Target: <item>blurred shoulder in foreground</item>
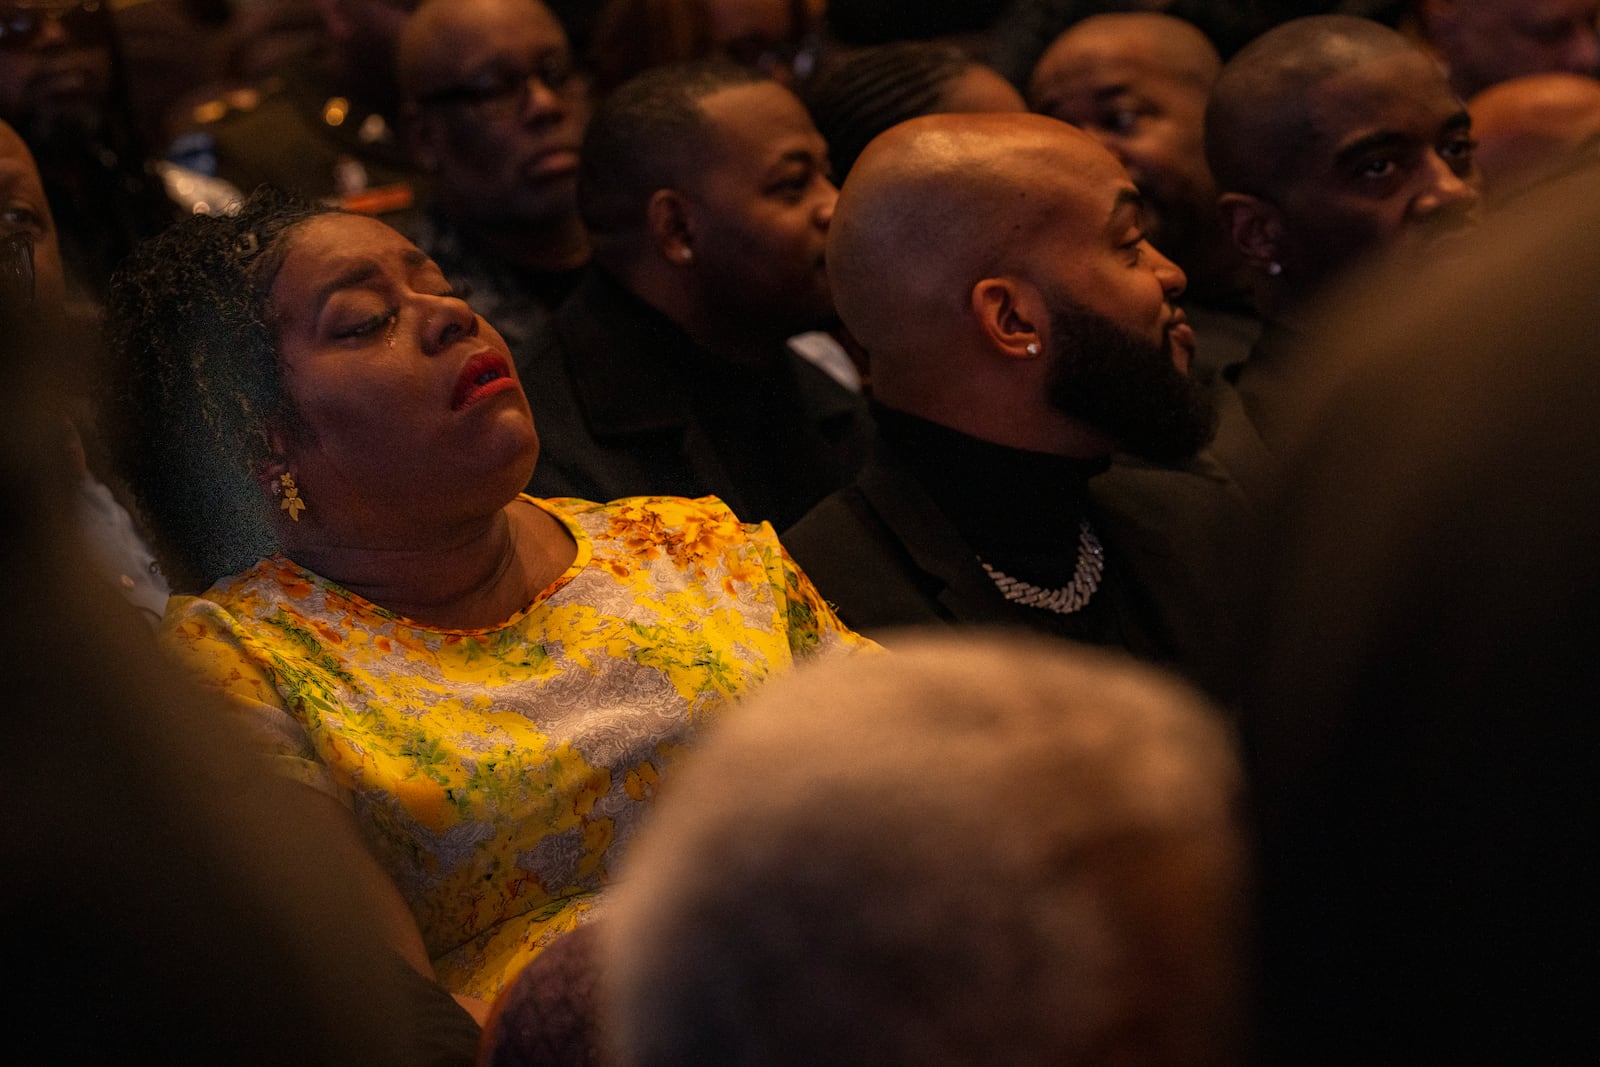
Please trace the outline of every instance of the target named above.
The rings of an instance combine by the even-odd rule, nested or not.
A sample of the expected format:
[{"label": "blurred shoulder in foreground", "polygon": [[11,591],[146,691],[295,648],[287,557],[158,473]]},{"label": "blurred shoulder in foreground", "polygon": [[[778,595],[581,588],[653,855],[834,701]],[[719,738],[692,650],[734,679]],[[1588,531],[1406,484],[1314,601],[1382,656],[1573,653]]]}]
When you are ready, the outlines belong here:
[{"label": "blurred shoulder in foreground", "polygon": [[1262,932],[1268,1063],[1579,1061],[1594,1058],[1593,983],[1576,980],[1599,954],[1595,753],[1600,752],[1600,656],[1600,554],[1600,438],[1594,433],[1600,366],[1591,316],[1600,255],[1600,176],[1593,169],[1564,179],[1486,223],[1477,254],[1400,278],[1384,274],[1326,311],[1348,325],[1322,347],[1288,456],[1281,517],[1258,558],[1263,585],[1257,631],[1260,666],[1242,722],[1262,844]]}]

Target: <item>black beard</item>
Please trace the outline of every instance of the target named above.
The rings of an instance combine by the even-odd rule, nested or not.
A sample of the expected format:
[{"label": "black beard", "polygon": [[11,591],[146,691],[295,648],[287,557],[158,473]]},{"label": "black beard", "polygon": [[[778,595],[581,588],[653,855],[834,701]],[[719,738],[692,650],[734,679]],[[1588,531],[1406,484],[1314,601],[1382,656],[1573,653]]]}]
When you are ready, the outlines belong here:
[{"label": "black beard", "polygon": [[1110,436],[1120,450],[1157,463],[1168,464],[1188,459],[1208,443],[1215,432],[1216,414],[1207,392],[1173,364],[1168,343],[1157,345],[1129,332],[1107,318],[1073,303],[1066,303],[1051,314],[1052,337],[1056,339],[1056,366],[1050,388],[1050,402],[1055,409]]}]

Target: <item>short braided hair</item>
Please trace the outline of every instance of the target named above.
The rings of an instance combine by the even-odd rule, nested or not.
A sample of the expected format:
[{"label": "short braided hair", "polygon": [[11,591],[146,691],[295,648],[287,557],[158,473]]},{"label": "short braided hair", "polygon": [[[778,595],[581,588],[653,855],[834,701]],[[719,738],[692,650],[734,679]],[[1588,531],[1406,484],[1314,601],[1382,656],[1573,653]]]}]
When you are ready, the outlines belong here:
[{"label": "short braided hair", "polygon": [[174,591],[197,592],[276,550],[267,501],[253,476],[270,457],[272,430],[294,431],[301,426],[284,386],[269,292],[288,251],[287,234],[307,219],[335,211],[262,190],[248,198],[235,216],[193,215],[136,248],[113,276],[105,323],[107,346],[117,372],[104,404],[113,444]]},{"label": "short braided hair", "polygon": [[946,84],[977,64],[956,45],[916,41],[865,48],[849,54],[820,72],[807,86],[803,98],[816,126],[828,144],[835,185],[842,182],[867,144],[881,132],[905,120],[933,112],[938,106]]}]

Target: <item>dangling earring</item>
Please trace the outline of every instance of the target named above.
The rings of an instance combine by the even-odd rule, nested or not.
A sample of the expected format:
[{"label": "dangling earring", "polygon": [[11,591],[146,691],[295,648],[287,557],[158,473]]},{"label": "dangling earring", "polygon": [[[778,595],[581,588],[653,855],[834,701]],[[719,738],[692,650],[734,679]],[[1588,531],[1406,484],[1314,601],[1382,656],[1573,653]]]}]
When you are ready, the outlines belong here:
[{"label": "dangling earring", "polygon": [[301,511],[305,510],[306,505],[299,495],[299,491],[292,473],[284,472],[273,484],[274,495],[281,495],[280,509],[288,511],[290,519],[295,522],[299,521]]},{"label": "dangling earring", "polygon": [[1273,277],[1277,277],[1282,274],[1283,268],[1280,262],[1273,260],[1268,263],[1267,268],[1268,274]]}]

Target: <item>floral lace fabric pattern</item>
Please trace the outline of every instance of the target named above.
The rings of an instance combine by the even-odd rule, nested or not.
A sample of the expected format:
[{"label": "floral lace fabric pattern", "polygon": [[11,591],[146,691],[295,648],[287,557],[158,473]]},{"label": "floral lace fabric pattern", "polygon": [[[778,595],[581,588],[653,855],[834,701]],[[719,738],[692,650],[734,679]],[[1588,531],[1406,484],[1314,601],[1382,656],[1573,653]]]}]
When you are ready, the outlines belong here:
[{"label": "floral lace fabric pattern", "polygon": [[719,500],[637,498],[602,504],[522,498],[563,521],[579,547],[573,565],[526,609],[495,629],[460,631],[425,628],[350,593],[278,556],[218,584],[201,597],[174,597],[164,622],[167,644],[238,707],[259,743],[284,771],[347,802],[417,918],[442,984],[453,991],[491,997],[549,938],[573,928],[683,746],[728,701],[802,657],[869,643],[846,629],[790,560],[768,525],[742,525]]}]

